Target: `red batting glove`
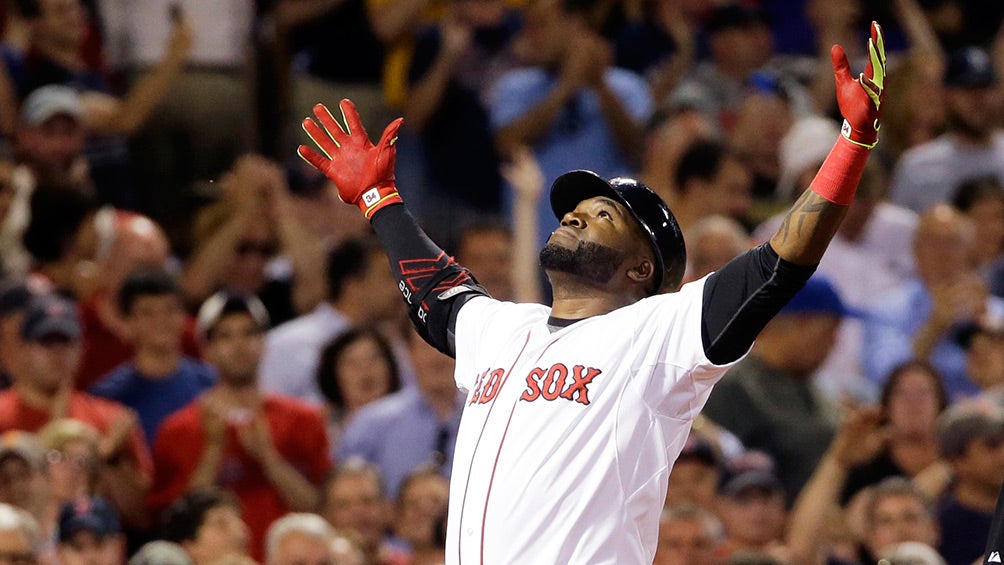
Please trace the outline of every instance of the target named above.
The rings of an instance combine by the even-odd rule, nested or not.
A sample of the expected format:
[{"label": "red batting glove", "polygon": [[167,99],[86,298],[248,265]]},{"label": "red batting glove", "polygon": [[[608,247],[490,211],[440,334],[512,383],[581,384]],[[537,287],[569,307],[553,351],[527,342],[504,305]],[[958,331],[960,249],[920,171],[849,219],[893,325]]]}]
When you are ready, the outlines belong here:
[{"label": "red batting glove", "polygon": [[304,119],[302,127],[318,147],[325,153],[326,158],[308,146],[300,145],[297,151],[299,156],[326,175],[336,185],[339,198],[344,202],[358,205],[367,220],[378,210],[388,205],[401,202],[395,183],[394,171],[397,133],[404,119],[399,118],[391,122],[385,129],[377,145],[371,143],[352,102],[344,98],[339,104],[346,127],[342,127],[323,104],[317,104],[314,108],[314,113],[321,126],[309,118]]},{"label": "red batting glove", "polygon": [[838,105],[844,120],[841,132],[846,139],[853,143],[870,149],[877,144],[880,125],[880,109],[884,94],[886,71],[886,57],[881,27],[876,22],[872,22],[868,50],[869,60],[863,73],[859,74],[857,78],[852,78],[845,52],[838,44],[831,47],[831,56],[836,83],[836,93]]}]

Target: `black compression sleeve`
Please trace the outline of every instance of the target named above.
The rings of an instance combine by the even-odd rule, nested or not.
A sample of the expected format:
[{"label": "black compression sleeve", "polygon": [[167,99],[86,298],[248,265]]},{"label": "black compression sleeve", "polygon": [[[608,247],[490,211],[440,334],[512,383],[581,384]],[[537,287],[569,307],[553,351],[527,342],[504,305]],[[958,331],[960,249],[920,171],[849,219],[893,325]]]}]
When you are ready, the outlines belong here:
[{"label": "black compression sleeve", "polygon": [[451,357],[455,355],[453,338],[457,312],[462,304],[475,295],[488,295],[468,271],[457,263],[427,236],[404,206],[399,204],[387,206],[374,214],[371,224],[388,255],[392,271],[399,284],[399,289],[409,307],[409,315],[418,332],[427,342]]},{"label": "black compression sleeve", "polygon": [[759,333],[766,325],[802,286],[815,270],[816,266],[800,266],[781,259],[767,242],[735,258],[723,268],[709,276],[704,286],[702,317],[702,341],[706,357],[715,364],[725,364],[736,360],[747,351]]}]

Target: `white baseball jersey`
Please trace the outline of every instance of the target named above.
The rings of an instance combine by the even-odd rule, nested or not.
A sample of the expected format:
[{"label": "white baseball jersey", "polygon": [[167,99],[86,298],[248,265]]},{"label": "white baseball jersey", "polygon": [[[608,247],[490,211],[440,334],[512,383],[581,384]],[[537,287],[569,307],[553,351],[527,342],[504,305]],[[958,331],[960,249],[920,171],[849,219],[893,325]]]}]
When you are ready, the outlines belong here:
[{"label": "white baseball jersey", "polygon": [[704,356],[701,335],[703,278],[673,294],[653,296],[601,316],[591,317],[551,333],[547,326],[550,309],[541,305],[504,303],[483,296],[464,304],[456,321],[456,380],[467,397],[452,468],[446,563],[463,565],[487,563],[608,564],[651,563],[655,554],[659,521],[671,468],[712,388],[728,366],[715,366]]}]

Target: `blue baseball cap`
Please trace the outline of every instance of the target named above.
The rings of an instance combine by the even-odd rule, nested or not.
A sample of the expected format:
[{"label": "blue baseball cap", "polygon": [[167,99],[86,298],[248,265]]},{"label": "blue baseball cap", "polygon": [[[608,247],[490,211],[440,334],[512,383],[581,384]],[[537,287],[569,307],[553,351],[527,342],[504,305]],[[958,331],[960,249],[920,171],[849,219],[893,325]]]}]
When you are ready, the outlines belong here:
[{"label": "blue baseball cap", "polygon": [[38,341],[48,336],[58,335],[72,341],[78,340],[81,335],[78,311],[75,302],[55,294],[48,294],[34,297],[29,302],[21,329],[23,338],[30,341]]},{"label": "blue baseball cap", "polygon": [[121,534],[121,526],[116,512],[101,497],[82,497],[66,503],[61,508],[58,521],[59,541],[64,543],[80,532],[89,532],[99,537]]},{"label": "blue baseball cap", "polygon": [[779,314],[811,314],[832,315],[837,317],[854,316],[858,315],[846,306],[835,287],[825,276],[815,274],[807,280],[803,288],[797,293],[792,298],[781,310]]},{"label": "blue baseball cap", "polygon": [[946,86],[957,88],[985,88],[997,84],[997,76],[990,55],[984,50],[978,47],[968,46],[954,52],[949,56],[944,73],[943,81]]}]

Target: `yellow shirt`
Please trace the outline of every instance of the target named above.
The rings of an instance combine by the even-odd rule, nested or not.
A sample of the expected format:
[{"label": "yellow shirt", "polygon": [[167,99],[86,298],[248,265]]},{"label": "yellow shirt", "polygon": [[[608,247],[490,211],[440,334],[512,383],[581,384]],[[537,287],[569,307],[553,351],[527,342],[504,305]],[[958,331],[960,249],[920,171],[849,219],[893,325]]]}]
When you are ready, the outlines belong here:
[{"label": "yellow shirt", "polygon": [[[391,108],[401,109],[404,105],[408,89],[408,75],[414,51],[414,33],[407,33],[388,47],[384,62],[383,77],[383,88],[386,101]],[[447,13],[452,0],[428,0],[412,30],[417,30],[423,26],[439,22]],[[389,3],[402,0],[367,0],[367,8],[371,12]],[[529,0],[505,0],[506,5],[518,7],[526,5]]]}]

